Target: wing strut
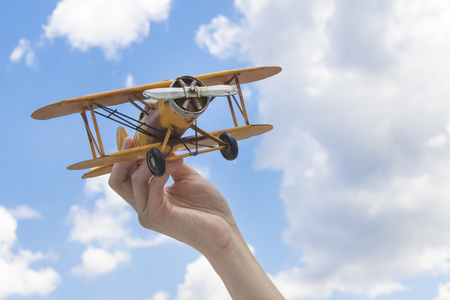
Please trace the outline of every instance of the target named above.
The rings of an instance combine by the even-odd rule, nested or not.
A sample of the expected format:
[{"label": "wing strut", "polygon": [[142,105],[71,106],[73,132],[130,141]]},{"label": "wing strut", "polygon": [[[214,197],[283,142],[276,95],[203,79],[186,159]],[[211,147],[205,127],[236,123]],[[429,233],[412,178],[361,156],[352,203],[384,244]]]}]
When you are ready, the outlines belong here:
[{"label": "wing strut", "polygon": [[[238,102],[235,96],[234,95],[228,96],[227,96],[230,109],[235,127],[239,127],[236,116],[231,99],[231,97],[233,98],[234,102],[238,108],[242,115],[244,119],[246,125],[250,125],[243,95],[239,78],[240,73],[235,73],[229,80],[225,82],[226,85],[230,85],[235,84],[237,88],[240,102],[240,105]],[[215,97],[212,97],[211,100],[212,101]]]},{"label": "wing strut", "polygon": [[85,125],[86,131],[88,138],[92,154],[92,155],[94,159],[97,158],[96,152],[96,148],[99,153],[100,151],[96,142],[89,127],[88,119],[87,118],[86,113],[87,112],[83,111],[80,113],[82,118]]},{"label": "wing strut", "polygon": [[94,129],[96,134],[97,139],[96,140],[89,126],[89,122],[86,114],[86,110],[84,110],[80,113],[82,118],[85,125],[86,131],[88,138],[93,158],[97,158],[97,152],[99,156],[104,156],[105,154],[98,125],[95,115],[94,111],[91,106],[89,109],[91,113],[92,120],[94,125]]},{"label": "wing strut", "polygon": [[190,128],[194,130],[196,132],[198,132],[204,136],[205,136],[212,140],[216,142],[220,145],[226,145],[226,143],[222,140],[212,135],[204,130],[200,128],[195,125],[191,125]]},{"label": "wing strut", "polygon": [[[183,138],[180,137],[176,131],[172,131],[176,134],[178,140],[182,143],[188,153],[174,156],[177,158],[192,156],[196,156],[200,154],[223,149],[226,147],[226,143],[222,140],[216,137],[210,133],[205,131],[197,126],[197,120],[195,120],[193,124],[189,127],[194,130],[195,134],[194,138],[194,142],[187,142],[190,144],[195,145],[195,151],[191,151],[191,150],[185,142]],[[202,134],[205,137],[217,143],[219,145],[215,146],[203,145],[198,143],[199,140],[198,133]],[[167,136],[162,145],[162,149],[166,148],[167,142]],[[210,149],[203,150],[199,150],[199,146],[204,147],[209,147]],[[171,157],[167,160],[172,160],[175,158]],[[169,127],[169,133],[171,130]]]},{"label": "wing strut", "polygon": [[139,121],[117,111],[117,109],[114,110],[110,108],[97,103],[94,104],[97,106],[108,114],[104,114],[97,111],[95,113],[122,125],[152,137],[156,136],[143,128],[144,126],[153,130],[161,132],[161,130],[150,126],[145,123]]},{"label": "wing strut", "polygon": [[167,145],[167,143],[172,132],[172,128],[170,125],[169,127],[166,134],[163,142],[161,148],[161,152],[164,153],[164,151]]},{"label": "wing strut", "polygon": [[90,109],[91,115],[93,121],[95,132],[96,132],[97,140],[100,150],[99,152],[100,156],[104,156],[105,154],[103,144],[101,138],[100,132],[98,126],[97,120],[95,116],[95,113],[91,105],[89,109]]},{"label": "wing strut", "polygon": [[[238,123],[236,117],[236,115],[234,111],[233,105],[231,101],[231,97],[229,96],[227,96],[228,101],[229,105],[233,120],[235,127],[238,127]],[[236,101],[234,97],[233,95],[234,100]]]},{"label": "wing strut", "polygon": [[139,110],[142,111],[140,112],[148,116],[149,115],[148,111],[142,108],[133,101],[134,100],[129,99],[128,101]]},{"label": "wing strut", "polygon": [[240,85],[238,76],[235,76],[235,82],[238,89],[239,97],[241,102],[242,110],[242,114],[244,118],[246,125],[250,125],[248,118],[248,117],[242,92],[241,87]]}]

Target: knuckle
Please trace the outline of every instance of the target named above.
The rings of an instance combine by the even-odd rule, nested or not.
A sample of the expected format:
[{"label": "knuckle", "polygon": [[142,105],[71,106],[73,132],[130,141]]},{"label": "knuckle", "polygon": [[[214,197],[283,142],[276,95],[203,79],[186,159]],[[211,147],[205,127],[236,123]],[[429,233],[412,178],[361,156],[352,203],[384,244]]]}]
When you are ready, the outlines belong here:
[{"label": "knuckle", "polygon": [[134,183],[144,183],[148,181],[148,179],[146,179],[142,176],[141,175],[139,172],[134,172],[131,176],[131,181]]},{"label": "knuckle", "polygon": [[143,212],[138,214],[138,220],[141,226],[148,229],[155,230],[157,231],[158,225],[158,219],[156,214],[151,212],[151,211],[146,210]]},{"label": "knuckle", "polygon": [[145,228],[149,228],[149,225],[147,221],[147,218],[144,217],[142,213],[139,213],[138,216],[138,220],[141,226]]},{"label": "knuckle", "polygon": [[117,187],[118,186],[116,181],[110,177],[108,181],[108,184],[114,191]]}]

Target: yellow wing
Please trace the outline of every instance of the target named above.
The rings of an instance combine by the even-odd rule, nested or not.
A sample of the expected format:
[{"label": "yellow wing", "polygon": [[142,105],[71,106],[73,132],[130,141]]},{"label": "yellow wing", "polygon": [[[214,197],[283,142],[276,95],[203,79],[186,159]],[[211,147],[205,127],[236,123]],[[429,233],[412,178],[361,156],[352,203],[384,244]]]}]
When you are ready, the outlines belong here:
[{"label": "yellow wing", "polygon": [[[81,112],[87,110],[94,102],[104,106],[112,106],[121,104],[129,101],[146,100],[142,93],[148,89],[161,88],[170,86],[173,80],[167,80],[161,82],[104,92],[65,100],[45,106],[33,112],[31,116],[35,119],[44,120]],[[232,70],[194,76],[205,83],[207,85],[226,84],[233,76],[238,75],[240,84],[261,80],[274,75],[281,71],[280,67],[271,66],[269,67],[260,67]]]},{"label": "yellow wing", "polygon": [[104,106],[112,106],[121,104],[129,101],[142,100],[146,99],[142,94],[144,90],[156,88],[169,87],[172,82],[172,80],[165,81],[139,86],[116,90],[94,94],[65,100],[45,106],[33,112],[31,116],[35,119],[44,120],[81,112],[88,109],[94,102]]},{"label": "yellow wing", "polygon": [[200,80],[208,86],[213,85],[227,84],[230,79],[235,75],[239,76],[239,80],[240,84],[243,84],[261,80],[275,75],[281,72],[282,68],[277,66],[267,66],[263,67],[259,67],[239,69],[217,72],[203,75],[193,76]]},{"label": "yellow wing", "polygon": [[[144,161],[146,158],[147,151],[151,148],[161,149],[161,142],[116,152],[105,156],[77,163],[68,167],[69,170],[78,170],[90,168],[96,168],[83,175],[83,178],[87,178],[94,177],[110,173],[113,165],[118,162],[133,161]],[[265,133],[273,129],[273,125],[263,124],[256,125],[248,125],[210,132],[211,135],[218,138],[222,132],[227,132],[233,135],[236,140],[241,140]],[[193,136],[182,138],[182,140],[187,147],[191,149],[195,149],[197,144],[198,149],[209,148],[204,153],[222,149],[210,138],[199,134],[197,137]],[[168,142],[169,150],[175,151],[173,152],[187,150],[180,140],[172,140]],[[183,154],[172,157],[167,160],[173,160],[189,156],[191,155],[189,154]]]}]

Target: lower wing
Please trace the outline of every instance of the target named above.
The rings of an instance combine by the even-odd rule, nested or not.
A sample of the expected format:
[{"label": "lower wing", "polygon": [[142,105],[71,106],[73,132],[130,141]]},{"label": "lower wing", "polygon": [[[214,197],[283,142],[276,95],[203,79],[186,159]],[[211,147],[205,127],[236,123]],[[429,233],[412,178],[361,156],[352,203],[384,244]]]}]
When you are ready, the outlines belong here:
[{"label": "lower wing", "polygon": [[[162,143],[156,143],[120,151],[94,159],[88,160],[71,165],[66,169],[73,170],[78,170],[90,168],[95,168],[82,176],[82,178],[89,178],[111,173],[112,167],[115,163],[130,161],[137,161],[144,162],[148,149],[155,148],[161,151]],[[173,160],[194,155],[205,153],[222,149],[224,147],[219,147],[218,143],[209,137],[200,134],[178,139],[174,139],[169,141],[166,148],[169,152],[187,151],[188,153],[178,154],[167,159],[168,160]],[[273,125],[263,124],[256,125],[248,125],[211,132],[209,134],[217,138],[224,132],[228,132],[237,140],[243,140],[254,136],[263,134],[273,129]],[[197,152],[191,152],[191,150],[203,149],[208,148]]]}]

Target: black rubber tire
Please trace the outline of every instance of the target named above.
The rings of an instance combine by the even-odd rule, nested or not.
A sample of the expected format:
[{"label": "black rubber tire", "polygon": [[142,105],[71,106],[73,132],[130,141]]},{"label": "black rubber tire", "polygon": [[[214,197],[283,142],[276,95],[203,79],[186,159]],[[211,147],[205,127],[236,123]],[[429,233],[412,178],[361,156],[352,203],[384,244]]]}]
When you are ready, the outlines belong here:
[{"label": "black rubber tire", "polygon": [[166,171],[166,166],[165,159],[161,152],[157,149],[155,148],[151,148],[147,153],[146,159],[147,163],[147,165],[150,171],[154,176],[159,177],[163,176]]},{"label": "black rubber tire", "polygon": [[236,140],[231,134],[227,132],[223,132],[219,137],[219,139],[223,140],[227,145],[227,147],[223,149],[220,150],[223,157],[228,160],[234,160],[237,158],[238,154],[238,145]]}]

